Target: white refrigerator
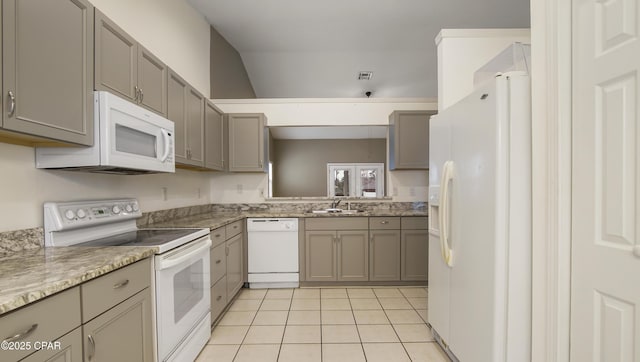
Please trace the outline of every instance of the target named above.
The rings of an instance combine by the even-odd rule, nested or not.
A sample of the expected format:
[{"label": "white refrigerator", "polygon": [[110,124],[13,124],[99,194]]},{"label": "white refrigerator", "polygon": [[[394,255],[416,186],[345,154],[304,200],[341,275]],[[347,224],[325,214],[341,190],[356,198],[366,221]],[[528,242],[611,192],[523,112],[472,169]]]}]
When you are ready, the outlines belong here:
[{"label": "white refrigerator", "polygon": [[499,75],[485,83],[464,99],[430,119],[429,203],[430,207],[429,246],[429,282],[428,319],[436,339],[454,361],[471,362],[496,362],[531,361],[531,112],[530,79],[527,73],[514,71]]}]

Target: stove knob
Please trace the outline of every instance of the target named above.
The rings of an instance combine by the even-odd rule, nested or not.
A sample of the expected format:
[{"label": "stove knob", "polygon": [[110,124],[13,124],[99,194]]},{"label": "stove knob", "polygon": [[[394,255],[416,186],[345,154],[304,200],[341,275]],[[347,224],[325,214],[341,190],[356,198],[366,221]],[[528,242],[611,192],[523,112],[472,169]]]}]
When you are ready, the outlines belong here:
[{"label": "stove knob", "polygon": [[111,210],[114,214],[118,214],[122,211],[121,210],[118,205],[114,205]]},{"label": "stove knob", "polygon": [[75,218],[75,214],[73,210],[67,210],[64,215],[65,215],[65,217],[69,220],[73,220]]},{"label": "stove knob", "polygon": [[130,213],[134,210],[133,209],[131,205],[126,205],[125,209],[126,211],[126,212]]},{"label": "stove knob", "polygon": [[78,218],[82,219],[86,217],[86,213],[83,209],[79,209],[77,212],[77,214]]},{"label": "stove knob", "polygon": [[136,213],[137,212],[139,211],[139,207],[137,203],[134,203],[133,205],[133,209]]}]

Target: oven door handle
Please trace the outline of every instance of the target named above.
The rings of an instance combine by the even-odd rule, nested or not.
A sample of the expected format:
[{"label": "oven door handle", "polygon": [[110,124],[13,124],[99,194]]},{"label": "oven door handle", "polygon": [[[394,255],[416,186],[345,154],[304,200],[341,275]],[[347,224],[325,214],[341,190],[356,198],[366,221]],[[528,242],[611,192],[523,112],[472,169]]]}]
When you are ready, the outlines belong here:
[{"label": "oven door handle", "polygon": [[209,250],[212,244],[211,239],[208,237],[200,241],[194,241],[185,248],[180,249],[170,253],[166,256],[158,258],[158,262],[156,264],[156,271],[164,270],[181,264],[191,259],[195,256],[200,254],[204,254],[208,255]]}]

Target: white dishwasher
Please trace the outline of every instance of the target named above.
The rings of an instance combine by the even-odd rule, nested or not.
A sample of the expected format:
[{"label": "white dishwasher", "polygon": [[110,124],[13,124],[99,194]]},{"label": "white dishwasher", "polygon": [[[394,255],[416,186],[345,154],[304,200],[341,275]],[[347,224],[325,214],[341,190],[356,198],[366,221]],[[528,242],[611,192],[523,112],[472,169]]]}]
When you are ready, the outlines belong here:
[{"label": "white dishwasher", "polygon": [[299,286],[298,239],[298,218],[249,218],[247,222],[248,244],[248,280],[250,288],[290,288]]}]

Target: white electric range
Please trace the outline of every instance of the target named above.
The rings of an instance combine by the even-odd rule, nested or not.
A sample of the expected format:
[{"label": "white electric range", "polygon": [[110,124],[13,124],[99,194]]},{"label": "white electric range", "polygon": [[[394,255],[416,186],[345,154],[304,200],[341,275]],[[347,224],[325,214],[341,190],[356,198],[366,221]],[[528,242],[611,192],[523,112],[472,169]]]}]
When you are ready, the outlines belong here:
[{"label": "white electric range", "polygon": [[159,248],[153,260],[154,275],[151,292],[154,297],[155,333],[154,343],[157,361],[186,361],[195,359],[210,337],[210,251],[211,241],[208,229],[137,229],[136,219],[142,216],[137,199],[112,199],[102,200],[63,202],[48,202],[44,204],[44,217],[45,247],[70,246],[92,247],[113,246],[146,246]]}]

